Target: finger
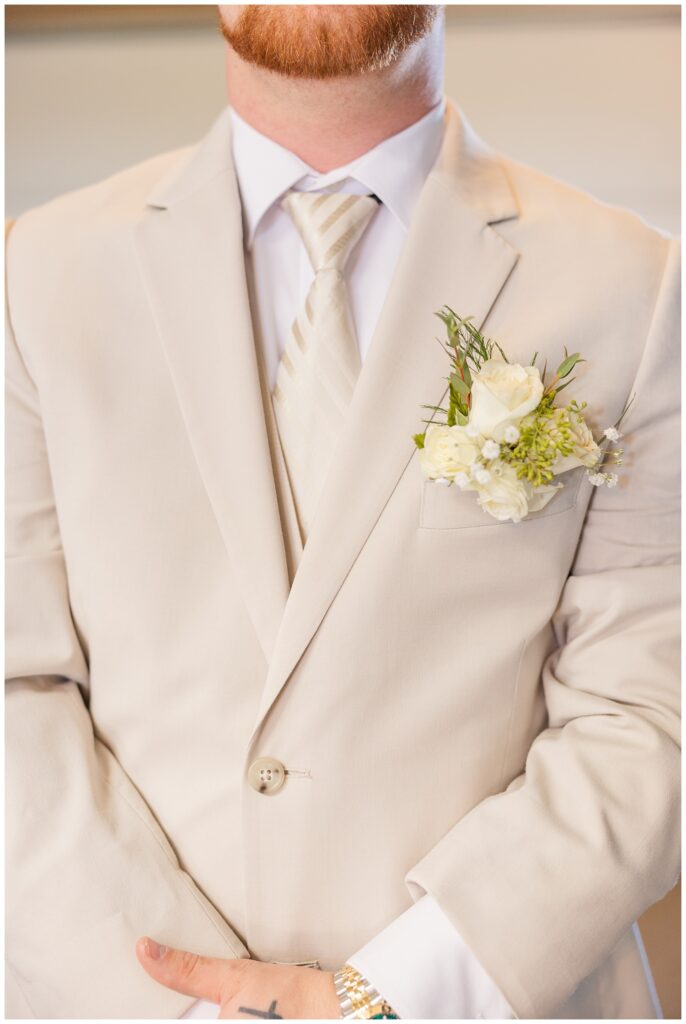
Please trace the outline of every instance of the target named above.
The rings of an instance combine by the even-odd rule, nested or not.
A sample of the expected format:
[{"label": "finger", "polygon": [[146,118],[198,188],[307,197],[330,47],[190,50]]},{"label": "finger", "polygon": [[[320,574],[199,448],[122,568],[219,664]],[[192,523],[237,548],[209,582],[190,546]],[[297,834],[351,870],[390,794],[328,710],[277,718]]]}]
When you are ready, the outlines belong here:
[{"label": "finger", "polygon": [[204,957],[190,952],[162,946],[149,937],[138,939],[136,952],[140,963],[154,980],[181,993],[217,1003],[222,1003],[222,993],[226,987],[228,975],[238,962],[216,958]]}]

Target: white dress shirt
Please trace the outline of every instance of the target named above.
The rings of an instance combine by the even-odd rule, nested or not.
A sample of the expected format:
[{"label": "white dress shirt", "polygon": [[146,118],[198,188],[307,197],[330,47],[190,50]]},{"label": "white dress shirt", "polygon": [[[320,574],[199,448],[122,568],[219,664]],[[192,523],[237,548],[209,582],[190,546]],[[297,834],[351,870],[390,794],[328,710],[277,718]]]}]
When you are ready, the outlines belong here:
[{"label": "white dress shirt", "polygon": [[[346,278],[361,360],[365,358],[423,184],[438,155],[443,135],[444,101],[418,121],[343,167],[320,175],[293,153],[255,130],[232,110],[233,152],[243,210],[246,261],[253,281],[256,344],[260,344],[269,387],[273,387],[291,323],[304,302],[314,273],[296,227],[277,201],[291,188],[307,191],[322,190],[375,194],[382,202],[346,265]],[[427,893],[348,960],[375,986],[401,1018],[440,1019],[505,1019],[513,1016],[509,1005],[433,898]],[[217,1018],[217,1006],[202,999],[184,1016]]]}]

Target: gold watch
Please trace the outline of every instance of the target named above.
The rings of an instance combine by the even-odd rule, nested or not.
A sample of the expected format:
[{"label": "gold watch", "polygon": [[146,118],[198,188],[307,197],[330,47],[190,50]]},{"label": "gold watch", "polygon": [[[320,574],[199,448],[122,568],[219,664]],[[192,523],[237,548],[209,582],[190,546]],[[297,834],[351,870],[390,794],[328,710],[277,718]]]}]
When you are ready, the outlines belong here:
[{"label": "gold watch", "polygon": [[400,1019],[388,1003],[368,981],[352,965],[346,964],[334,974],[334,983],[341,1010],[341,1016],[345,1019]]}]

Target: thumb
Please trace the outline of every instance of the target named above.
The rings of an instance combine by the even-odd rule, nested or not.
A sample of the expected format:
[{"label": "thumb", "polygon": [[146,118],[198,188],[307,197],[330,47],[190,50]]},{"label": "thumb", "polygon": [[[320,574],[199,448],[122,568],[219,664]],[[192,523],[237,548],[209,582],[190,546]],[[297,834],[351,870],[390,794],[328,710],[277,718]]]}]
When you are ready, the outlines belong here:
[{"label": "thumb", "polygon": [[229,974],[238,961],[234,961],[201,956],[197,954],[160,945],[148,936],[138,940],[136,947],[137,958],[149,975],[158,982],[181,993],[214,1002],[218,1004],[222,1002],[222,991],[225,991]]}]

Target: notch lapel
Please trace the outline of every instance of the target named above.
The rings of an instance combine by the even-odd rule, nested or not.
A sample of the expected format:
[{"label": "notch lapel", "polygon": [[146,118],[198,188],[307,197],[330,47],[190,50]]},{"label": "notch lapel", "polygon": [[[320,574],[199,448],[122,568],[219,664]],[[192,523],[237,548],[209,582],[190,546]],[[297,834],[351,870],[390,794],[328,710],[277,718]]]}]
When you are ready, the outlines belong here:
[{"label": "notch lapel", "polygon": [[229,108],[225,109],[200,145],[159,182],[147,198],[148,208],[134,230],[134,239],[145,284],[196,461],[266,660],[270,659],[290,587],[260,387],[245,270],[240,199],[232,163]]},{"label": "notch lapel", "polygon": [[504,168],[497,156],[478,139],[460,113],[448,104],[444,140],[439,158],[420,195],[400,259],[350,406],[347,420],[332,463],[336,467],[326,482],[288,600],[263,694],[253,737],[310,642],[413,455],[412,435],[421,429],[421,404],[441,401],[447,369],[447,356],[435,341],[438,322],[433,313],[446,303],[481,327],[517,262],[518,254],[490,225],[517,216],[517,205]]}]

